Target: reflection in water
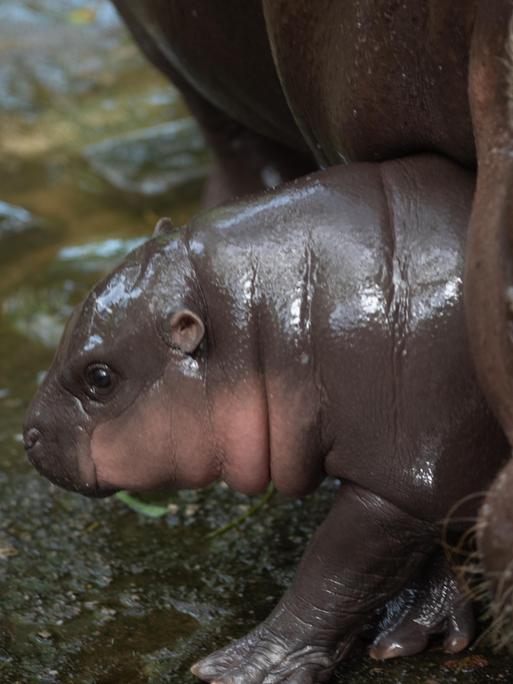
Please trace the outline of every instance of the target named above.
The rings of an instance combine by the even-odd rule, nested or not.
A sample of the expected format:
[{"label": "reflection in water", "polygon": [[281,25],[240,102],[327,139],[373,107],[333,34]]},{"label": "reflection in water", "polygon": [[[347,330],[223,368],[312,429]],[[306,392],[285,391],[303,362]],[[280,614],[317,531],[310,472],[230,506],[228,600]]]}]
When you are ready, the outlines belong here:
[{"label": "reflection in water", "polygon": [[209,158],[197,125],[190,117],[126,134],[91,146],[85,150],[84,155],[99,176],[121,191],[153,196],[175,189],[193,180],[205,178],[210,168]]},{"label": "reflection in water", "polygon": [[33,225],[35,221],[34,217],[25,209],[21,207],[12,205],[6,202],[0,201],[0,238],[4,238],[9,235],[21,233],[29,227]]}]

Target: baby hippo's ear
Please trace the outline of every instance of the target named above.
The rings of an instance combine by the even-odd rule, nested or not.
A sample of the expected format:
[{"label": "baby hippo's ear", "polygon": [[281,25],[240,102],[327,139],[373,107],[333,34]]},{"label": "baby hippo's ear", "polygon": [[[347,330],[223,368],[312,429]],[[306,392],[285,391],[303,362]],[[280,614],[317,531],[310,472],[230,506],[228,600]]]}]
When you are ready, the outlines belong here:
[{"label": "baby hippo's ear", "polygon": [[169,323],[168,339],[172,346],[187,354],[191,354],[197,349],[204,337],[205,333],[205,327],[199,316],[189,309],[181,309],[173,314]]},{"label": "baby hippo's ear", "polygon": [[171,219],[166,217],[163,217],[158,220],[154,229],[153,235],[154,239],[156,237],[169,235],[173,232],[174,228]]}]

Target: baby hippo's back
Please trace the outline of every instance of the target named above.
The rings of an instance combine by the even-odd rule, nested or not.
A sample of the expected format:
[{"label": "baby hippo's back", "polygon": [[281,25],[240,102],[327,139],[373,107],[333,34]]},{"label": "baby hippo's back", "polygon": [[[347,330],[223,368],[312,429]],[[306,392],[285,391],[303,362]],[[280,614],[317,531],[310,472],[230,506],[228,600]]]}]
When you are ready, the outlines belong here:
[{"label": "baby hippo's back", "polygon": [[426,155],[376,164],[355,164],[333,168],[300,180],[262,198],[212,212],[207,232],[197,227],[207,245],[206,253],[221,292],[240,293],[237,310],[258,309],[260,353],[271,394],[271,446],[276,425],[297,426],[301,439],[291,440],[277,433],[274,444],[293,444],[297,454],[271,454],[271,461],[308,464],[308,455],[320,441],[325,472],[354,482],[423,517],[437,519],[462,497],[481,489],[493,476],[503,452],[503,439],[477,385],[469,353],[462,300],[465,241],[474,187],[474,176],[444,158]]}]

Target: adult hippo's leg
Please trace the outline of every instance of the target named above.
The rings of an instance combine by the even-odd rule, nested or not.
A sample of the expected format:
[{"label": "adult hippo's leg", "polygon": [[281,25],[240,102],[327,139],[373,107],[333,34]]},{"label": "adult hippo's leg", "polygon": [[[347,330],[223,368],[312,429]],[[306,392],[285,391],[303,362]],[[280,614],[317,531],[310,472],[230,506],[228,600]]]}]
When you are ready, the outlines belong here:
[{"label": "adult hippo's leg", "polygon": [[282,183],[306,174],[317,169],[314,159],[306,153],[301,153],[250,130],[233,120],[195,93],[182,88],[182,93],[191,111],[200,125],[207,141],[214,152],[217,164],[207,180],[203,193],[202,203],[205,208],[214,207],[228,200],[276,187]]},{"label": "adult hippo's leg", "polygon": [[[513,444],[513,198],[513,7],[509,1],[502,0],[487,6],[483,3],[478,14],[472,51],[470,90],[479,163],[477,185],[470,227],[465,279],[465,298],[469,335],[480,382],[509,440]],[[513,488],[513,464],[510,460],[489,491],[478,522],[478,541],[487,580],[494,596],[491,606],[497,621],[501,644],[513,645],[511,629],[511,612],[513,605],[513,508],[511,504]]]},{"label": "adult hippo's leg", "polygon": [[270,684],[299,682],[310,684],[328,679],[335,665],[345,654],[371,614],[399,592],[414,575],[434,547],[439,531],[436,525],[413,517],[377,495],[353,485],[343,485],[328,517],[314,536],[301,563],[293,585],[271,615],[250,634],[193,666],[192,671],[203,680],[220,684]]},{"label": "adult hippo's leg", "polygon": [[507,0],[492,3],[493,12],[486,3],[482,3],[477,17],[471,56],[470,93],[479,164],[476,189],[470,225],[465,278],[465,300],[470,342],[476,363],[479,380],[511,443],[513,443],[513,342],[511,325],[513,313],[513,37],[513,5]]},{"label": "adult hippo's leg", "polygon": [[[236,26],[232,23],[238,14],[236,7],[214,5],[203,0],[131,3],[126,0],[112,0],[142,51],[153,64],[166,75],[181,92],[203,131],[216,156],[217,164],[207,183],[203,199],[204,206],[211,207],[231,198],[261,191],[315,170],[317,166],[297,130],[282,94],[272,61],[259,1],[248,3]],[[257,105],[252,107],[253,98]]]}]

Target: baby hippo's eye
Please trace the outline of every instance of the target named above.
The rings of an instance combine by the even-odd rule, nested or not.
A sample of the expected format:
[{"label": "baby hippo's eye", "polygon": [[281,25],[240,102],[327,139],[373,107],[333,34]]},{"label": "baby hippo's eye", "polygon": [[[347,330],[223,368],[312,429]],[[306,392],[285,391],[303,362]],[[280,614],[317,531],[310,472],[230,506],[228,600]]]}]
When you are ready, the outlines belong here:
[{"label": "baby hippo's eye", "polygon": [[112,389],[114,385],[114,375],[111,369],[107,365],[95,363],[91,365],[86,369],[85,378],[88,388],[90,394],[94,397],[107,395]]}]

